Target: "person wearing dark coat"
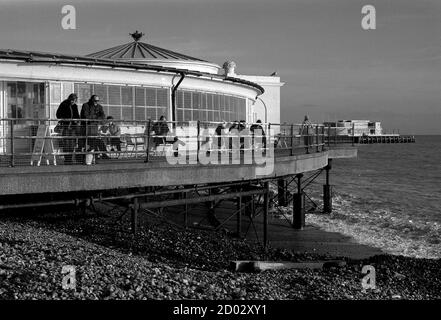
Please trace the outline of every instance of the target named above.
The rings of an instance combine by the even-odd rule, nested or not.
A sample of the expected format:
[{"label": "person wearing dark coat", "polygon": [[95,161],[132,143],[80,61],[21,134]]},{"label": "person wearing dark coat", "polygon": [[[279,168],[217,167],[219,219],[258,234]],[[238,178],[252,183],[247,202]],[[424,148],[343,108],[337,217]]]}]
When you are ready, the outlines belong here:
[{"label": "person wearing dark coat", "polygon": [[156,147],[157,146],[161,144],[165,144],[167,134],[168,134],[170,130],[167,124],[167,120],[166,120],[165,116],[161,116],[158,122],[156,122],[153,126],[152,131],[154,131],[156,136],[154,139],[154,143]]},{"label": "person wearing dark coat", "polygon": [[68,119],[79,119],[80,117],[78,110],[77,101],[77,95],[74,93],[72,93],[59,106],[56,112],[57,119],[61,119],[58,124],[62,128],[60,133],[64,138],[60,141],[60,145],[64,153],[70,153],[65,155],[64,156],[65,164],[72,164],[72,154],[75,148],[76,144],[76,138],[65,138],[68,137],[74,137],[79,133],[79,129],[77,121]]},{"label": "person wearing dark coat", "polygon": [[[240,130],[239,125],[239,123],[236,119],[236,122],[235,120],[231,126],[230,125],[229,132],[230,137],[229,140],[229,146],[230,152],[233,148],[233,138],[231,137],[232,133],[231,133],[233,130],[233,134],[237,134]],[[235,130],[237,131],[234,131]]]},{"label": "person wearing dark coat", "polygon": [[249,131],[246,127],[246,123],[245,120],[240,120],[238,127],[238,130],[241,136],[240,139],[240,148],[242,151],[245,147],[245,137],[249,138],[248,137],[249,135]]},{"label": "person wearing dark coat", "polygon": [[257,136],[261,136],[261,141],[263,148],[266,148],[266,138],[265,133],[261,124],[262,123],[261,120],[257,120],[256,123],[251,126],[250,129],[252,137],[252,142],[254,147],[255,143],[255,133]]},{"label": "person wearing dark coat", "polygon": [[220,123],[219,123],[215,130],[216,139],[217,139],[218,150],[221,150],[223,145],[225,147],[224,134],[225,136],[224,131],[226,127],[226,123],[224,122]]},{"label": "person wearing dark coat", "polygon": [[[101,150],[103,144],[98,137],[98,126],[102,123],[105,118],[105,114],[102,107],[99,103],[99,97],[96,95],[92,95],[88,102],[82,105],[81,115],[81,119],[86,119],[92,121],[86,121],[82,122],[83,134],[89,136],[96,136],[91,138],[87,138],[88,145],[90,150],[101,151],[107,151],[105,150]],[[85,139],[83,142],[83,146],[85,146]]]}]

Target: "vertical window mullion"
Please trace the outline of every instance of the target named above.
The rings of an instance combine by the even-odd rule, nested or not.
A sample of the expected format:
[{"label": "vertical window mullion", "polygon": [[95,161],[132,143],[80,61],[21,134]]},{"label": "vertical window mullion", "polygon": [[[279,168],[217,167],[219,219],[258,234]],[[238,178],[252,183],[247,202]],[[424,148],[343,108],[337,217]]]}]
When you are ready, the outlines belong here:
[{"label": "vertical window mullion", "polygon": [[122,104],[122,86],[119,86],[119,104],[120,116],[120,120],[121,118],[124,122],[125,120],[124,118],[123,120]]},{"label": "vertical window mullion", "polygon": [[135,87],[133,87],[135,86],[131,87],[132,91],[132,118],[135,122],[134,121],[135,125],[137,124],[136,121],[137,119],[136,120],[135,107],[136,109],[135,104],[136,106],[135,97]]},{"label": "vertical window mullion", "polygon": [[148,120],[149,118],[148,119],[147,106],[147,93],[146,88],[143,88],[144,99],[143,110],[144,108],[145,119]]}]

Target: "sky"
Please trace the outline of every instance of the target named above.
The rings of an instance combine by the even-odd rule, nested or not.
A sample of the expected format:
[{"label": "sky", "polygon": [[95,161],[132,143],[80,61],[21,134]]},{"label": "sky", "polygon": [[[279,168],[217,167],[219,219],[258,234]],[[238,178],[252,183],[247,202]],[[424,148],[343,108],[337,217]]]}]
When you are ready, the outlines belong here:
[{"label": "sky", "polygon": [[[225,60],[236,61],[238,74],[269,75],[276,70],[285,84],[281,89],[281,111],[283,121],[300,123],[305,115],[317,122],[344,119],[368,119],[382,122],[386,131],[398,130],[404,134],[441,134],[441,0],[124,0],[64,0],[0,0],[0,48],[7,48],[77,54],[87,54],[131,41],[129,33],[138,30],[146,34],[142,41],[222,65]],[[67,4],[74,5],[77,14],[76,30],[64,30],[61,26],[61,7]],[[376,8],[376,30],[363,30],[361,26],[362,15],[361,8],[369,4]]]}]

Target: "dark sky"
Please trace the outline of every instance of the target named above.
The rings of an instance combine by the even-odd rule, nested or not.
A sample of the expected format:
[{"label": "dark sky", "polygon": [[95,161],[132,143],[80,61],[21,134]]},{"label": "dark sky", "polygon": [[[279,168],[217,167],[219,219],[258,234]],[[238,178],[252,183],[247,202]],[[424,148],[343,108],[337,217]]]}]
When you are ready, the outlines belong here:
[{"label": "dark sky", "polygon": [[[0,0],[0,47],[79,54],[85,54],[131,41],[128,34],[136,29],[147,34],[143,41],[220,64],[229,59],[236,61],[238,73],[269,75],[275,70],[286,84],[282,89],[282,120],[289,122],[300,122],[305,114],[315,121],[342,119],[368,119],[382,121],[385,129],[400,129],[400,133],[425,134],[441,134],[441,0],[179,0],[136,0],[114,1],[107,0],[48,1]],[[62,30],[61,25],[61,6],[72,3],[77,9],[77,30]],[[369,31],[361,29],[361,8],[367,4],[375,5],[377,12],[377,29]]]}]

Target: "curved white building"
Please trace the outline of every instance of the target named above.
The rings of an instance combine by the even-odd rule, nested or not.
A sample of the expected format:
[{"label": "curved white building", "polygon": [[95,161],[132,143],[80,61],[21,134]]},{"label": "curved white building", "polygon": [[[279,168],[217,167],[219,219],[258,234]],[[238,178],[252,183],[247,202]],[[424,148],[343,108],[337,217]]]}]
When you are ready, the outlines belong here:
[{"label": "curved white building", "polygon": [[[137,121],[157,120],[162,114],[172,121],[226,121],[243,120],[251,123],[260,117],[265,122],[280,122],[268,118],[268,114],[277,114],[280,120],[280,109],[279,90],[275,95],[277,100],[264,102],[265,109],[256,110],[255,106],[263,102],[259,98],[265,91],[264,87],[244,76],[237,76],[233,69],[223,71],[219,65],[151,45],[140,41],[143,34],[135,31],[132,42],[114,47],[84,56],[78,56],[15,50],[0,50],[0,119],[11,118],[56,119],[55,114],[59,104],[72,92],[78,93],[79,108],[93,94],[99,95],[106,114],[118,120]],[[22,131],[26,135],[30,129],[26,121],[17,120],[14,125],[15,133]],[[267,78],[272,81],[271,85],[279,89],[281,85],[278,77],[261,77],[264,83],[268,83]],[[7,137],[9,130],[7,121],[1,121],[0,126],[1,136]],[[5,151],[7,143],[0,141],[0,150]],[[17,145],[13,148],[30,148],[23,141],[23,145]]]}]

